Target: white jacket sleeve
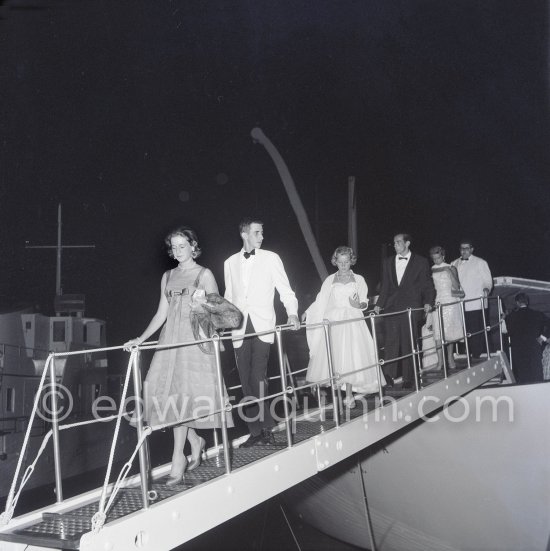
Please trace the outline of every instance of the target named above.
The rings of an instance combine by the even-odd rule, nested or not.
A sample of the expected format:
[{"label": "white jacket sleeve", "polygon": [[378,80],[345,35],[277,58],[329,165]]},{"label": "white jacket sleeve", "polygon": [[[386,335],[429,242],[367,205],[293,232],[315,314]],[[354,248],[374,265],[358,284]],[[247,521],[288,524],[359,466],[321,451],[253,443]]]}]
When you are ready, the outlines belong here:
[{"label": "white jacket sleeve", "polygon": [[275,255],[272,275],[275,287],[286,310],[288,316],[292,315],[297,316],[298,312],[298,303],[294,291],[291,289],[290,284],[281,259],[278,255]]},{"label": "white jacket sleeve", "polygon": [[368,287],[365,280],[362,276],[355,274],[357,284],[359,299],[361,303],[366,302],[368,302]]},{"label": "white jacket sleeve", "polygon": [[487,288],[490,292],[494,284],[493,283],[492,277],[487,261],[482,261],[480,268],[480,273],[483,286],[483,289]]}]

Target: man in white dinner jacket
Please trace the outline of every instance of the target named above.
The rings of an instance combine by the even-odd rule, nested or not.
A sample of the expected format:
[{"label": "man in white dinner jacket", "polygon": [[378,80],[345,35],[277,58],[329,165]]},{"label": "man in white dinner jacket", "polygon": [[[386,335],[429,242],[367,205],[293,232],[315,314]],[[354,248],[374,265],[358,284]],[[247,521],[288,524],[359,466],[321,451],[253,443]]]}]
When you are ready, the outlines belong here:
[{"label": "man in white dinner jacket", "polygon": [[[460,243],[460,257],[451,263],[457,268],[460,283],[465,293],[465,300],[486,297],[490,294],[493,284],[490,268],[485,260],[473,255],[474,249],[472,241],[464,238]],[[487,301],[483,300],[483,309],[481,300],[465,301],[465,316],[467,333],[479,333],[470,337],[470,355],[478,359],[485,349],[485,341],[484,334],[479,332],[484,329],[483,314],[484,309],[487,321]]]},{"label": "man in white dinner jacket", "polygon": [[[267,367],[271,345],[274,341],[274,333],[243,338],[243,334],[258,333],[275,329],[276,317],[274,306],[274,293],[276,289],[288,315],[287,323],[292,325],[294,330],[299,329],[298,304],[295,294],[291,288],[282,261],[276,253],[261,249],[263,238],[263,222],[257,219],[245,218],[238,225],[243,244],[242,249],[224,261],[225,297],[243,312],[243,322],[241,327],[232,331],[233,344],[244,397],[256,399],[267,396]],[[245,413],[250,435],[249,439],[240,447],[274,443],[272,429],[274,422],[269,410],[269,405],[264,401],[258,405],[250,406]]]}]

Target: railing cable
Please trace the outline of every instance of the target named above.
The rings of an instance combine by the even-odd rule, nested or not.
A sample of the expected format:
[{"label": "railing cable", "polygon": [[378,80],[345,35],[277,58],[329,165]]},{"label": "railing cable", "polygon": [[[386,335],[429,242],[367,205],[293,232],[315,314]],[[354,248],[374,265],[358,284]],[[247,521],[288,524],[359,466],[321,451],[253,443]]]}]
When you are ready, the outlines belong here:
[{"label": "railing cable", "polygon": [[[109,458],[98,510],[94,515],[92,519],[92,528],[94,532],[99,531],[104,524],[108,507],[112,504],[112,500],[109,500],[108,506],[105,505],[108,487],[119,430],[124,409],[126,403],[126,399],[132,367],[138,353],[138,347],[133,347],[130,356],[121,397],[117,419],[109,456]],[[137,451],[148,434],[145,430],[142,437],[139,441],[130,460],[130,465]],[[125,472],[126,463],[121,472]],[[118,491],[118,487],[115,489]]]},{"label": "railing cable", "polygon": [[19,457],[6,503],[6,509],[0,516],[0,526],[8,524],[12,518],[15,507],[23,486],[31,475],[34,468],[34,462],[30,467],[32,466],[32,470],[27,469],[21,483],[19,492],[15,493],[17,482],[28,444],[33,423],[38,407],[39,400],[43,390],[45,378],[49,371],[49,364],[54,356],[50,354],[47,359],[34,400],[33,409],[30,417]]}]

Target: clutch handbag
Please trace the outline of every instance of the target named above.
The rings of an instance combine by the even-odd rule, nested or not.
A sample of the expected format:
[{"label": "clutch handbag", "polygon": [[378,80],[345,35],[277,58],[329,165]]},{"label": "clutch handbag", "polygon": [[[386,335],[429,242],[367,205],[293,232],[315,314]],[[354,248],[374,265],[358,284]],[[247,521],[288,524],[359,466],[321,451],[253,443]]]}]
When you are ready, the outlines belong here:
[{"label": "clutch handbag", "polygon": [[457,289],[451,289],[451,296],[457,298],[463,298],[465,297],[465,293],[463,289],[461,287]]}]

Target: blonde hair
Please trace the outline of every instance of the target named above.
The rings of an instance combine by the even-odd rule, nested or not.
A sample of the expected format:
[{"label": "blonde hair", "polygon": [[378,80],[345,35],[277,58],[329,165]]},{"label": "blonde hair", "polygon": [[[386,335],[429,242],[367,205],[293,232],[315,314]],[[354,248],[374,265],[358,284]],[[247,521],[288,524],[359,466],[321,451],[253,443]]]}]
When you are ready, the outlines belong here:
[{"label": "blonde hair", "polygon": [[350,265],[352,266],[356,264],[357,260],[357,256],[354,252],[352,248],[348,246],[340,246],[335,249],[331,259],[331,263],[333,266],[337,266],[336,262],[338,256],[343,255],[347,255],[350,259]]}]

